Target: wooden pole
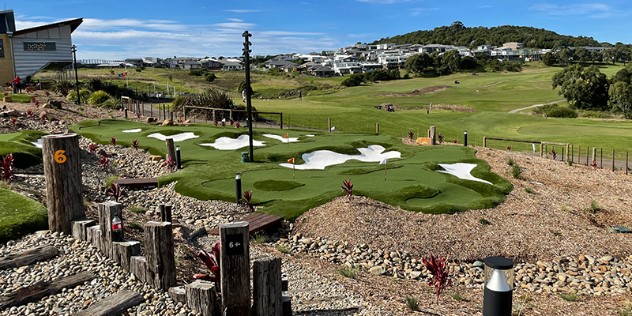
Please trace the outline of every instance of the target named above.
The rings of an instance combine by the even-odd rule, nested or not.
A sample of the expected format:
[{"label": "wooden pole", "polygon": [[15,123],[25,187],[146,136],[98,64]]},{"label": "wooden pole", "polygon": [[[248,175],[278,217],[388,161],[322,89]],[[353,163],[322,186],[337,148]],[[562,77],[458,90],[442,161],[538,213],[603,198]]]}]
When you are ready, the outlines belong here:
[{"label": "wooden pole", "polygon": [[543,145],[544,147],[543,143],[540,143],[540,158],[544,157],[543,156]]},{"label": "wooden pole", "polygon": [[245,221],[239,221],[220,225],[220,244],[222,250],[220,256],[221,286],[222,304],[225,311],[225,315],[244,316],[250,316],[250,282],[249,237],[249,223]]},{"label": "wooden pole", "polygon": [[628,151],[626,151],[625,168],[625,174],[628,175]]},{"label": "wooden pole", "polygon": [[580,164],[581,162],[581,145],[578,145],[578,156],[577,163]]},{"label": "wooden pole", "polygon": [[600,169],[603,169],[603,148],[600,148]]},{"label": "wooden pole", "polygon": [[614,173],[615,169],[615,151],[613,148],[612,153],[612,170]]},{"label": "wooden pole", "polygon": [[331,132],[332,123],[332,119],[331,118],[327,118],[328,130],[331,134],[332,130]]},{"label": "wooden pole", "polygon": [[283,129],[283,113],[280,113],[280,129]]},{"label": "wooden pole", "polygon": [[203,316],[217,316],[221,315],[221,308],[219,305],[219,299],[214,283],[208,281],[196,280],[193,283],[185,285],[185,293],[187,306],[196,312],[201,314]]},{"label": "wooden pole", "polygon": [[590,156],[589,152],[590,148],[588,147],[587,146],[586,161],[586,166],[590,165],[589,164],[589,154]]},{"label": "wooden pole", "polygon": [[165,157],[165,159],[168,159],[168,157],[171,157],[175,163],[176,158],[175,151],[175,147],[173,138],[166,138],[167,153],[167,157]]},{"label": "wooden pole", "polygon": [[154,280],[146,280],[147,283],[151,284],[156,288],[162,289],[166,292],[171,287],[176,285],[176,269],[174,253],[174,241],[171,223],[165,222],[156,222],[150,221],[145,224],[145,245],[147,268],[154,276]]},{"label": "wooden pole", "polygon": [[85,218],[85,213],[83,201],[83,196],[81,158],[79,144],[79,136],[76,134],[67,134],[65,135],[49,135],[43,137],[43,160],[44,172],[46,180],[46,197],[48,213],[48,224],[51,231],[71,234],[72,230],[72,221]]},{"label": "wooden pole", "polygon": [[281,258],[266,258],[257,260],[253,263],[253,311],[255,316],[282,316],[283,311],[282,306],[282,287]]},{"label": "wooden pole", "polygon": [[484,135],[483,140],[483,147],[486,148],[487,146],[487,139]]},{"label": "wooden pole", "polygon": [[376,122],[375,126],[375,130],[376,134],[379,134],[380,132],[379,122]]},{"label": "wooden pole", "polygon": [[[112,241],[123,241],[123,230],[122,205],[112,201],[108,201],[103,203],[98,204],[98,211],[100,234],[103,244],[103,252],[108,258],[113,258],[113,248]],[[118,216],[121,221],[121,230],[119,234],[115,235],[112,230],[112,221],[115,216]]]},{"label": "wooden pole", "polygon": [[431,145],[436,145],[436,126],[430,126],[430,131],[429,136],[431,140]]}]

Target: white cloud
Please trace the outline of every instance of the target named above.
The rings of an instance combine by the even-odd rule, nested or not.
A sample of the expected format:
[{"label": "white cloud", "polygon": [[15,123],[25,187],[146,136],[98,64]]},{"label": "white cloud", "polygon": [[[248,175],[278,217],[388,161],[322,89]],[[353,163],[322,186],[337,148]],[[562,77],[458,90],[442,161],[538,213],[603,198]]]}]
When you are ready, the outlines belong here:
[{"label": "white cloud", "polygon": [[261,10],[254,10],[236,9],[227,9],[229,10],[224,10],[225,12],[240,13],[254,13],[261,12]]},{"label": "white cloud", "polygon": [[413,16],[425,15],[431,12],[434,12],[440,10],[437,8],[414,8],[410,10],[410,14]]},{"label": "white cloud", "polygon": [[604,18],[612,16],[614,14],[614,10],[610,5],[603,3],[582,3],[565,5],[549,4],[539,3],[541,4],[535,4],[529,8],[532,10],[540,12],[552,16],[586,16],[592,18]]}]

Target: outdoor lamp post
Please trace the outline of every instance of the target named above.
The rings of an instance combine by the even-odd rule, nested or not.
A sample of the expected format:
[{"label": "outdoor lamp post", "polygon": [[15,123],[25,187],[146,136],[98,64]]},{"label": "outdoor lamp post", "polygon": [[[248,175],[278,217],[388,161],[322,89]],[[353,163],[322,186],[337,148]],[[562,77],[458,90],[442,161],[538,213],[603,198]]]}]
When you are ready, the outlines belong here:
[{"label": "outdoor lamp post", "polygon": [[484,258],[485,268],[485,282],[484,289],[483,316],[512,316],[512,298],[514,283],[513,261],[504,257],[496,256]]},{"label": "outdoor lamp post", "polygon": [[178,147],[177,145],[175,150],[176,160],[176,166],[178,170],[181,169],[181,153],[179,145]]},{"label": "outdoor lamp post", "polygon": [[466,129],[464,132],[464,146],[466,146],[467,148],[468,144],[468,137]]},{"label": "outdoor lamp post", "polygon": [[249,161],[252,162],[254,161],[252,119],[251,92],[252,92],[250,76],[250,55],[251,51],[250,47],[252,44],[248,39],[253,35],[246,31],[242,35],[244,38],[243,49],[245,66],[245,82],[247,115],[248,128],[249,142]]},{"label": "outdoor lamp post", "polygon": [[71,47],[71,51],[73,55],[73,65],[75,77],[75,90],[76,88],[77,99],[76,104],[79,105],[80,103],[80,97],[78,81],[77,63],[76,60],[76,46],[74,45]]},{"label": "outdoor lamp post", "polygon": [[236,173],[235,177],[236,193],[236,204],[239,205],[240,205],[241,197],[242,194],[241,189],[241,173]]}]

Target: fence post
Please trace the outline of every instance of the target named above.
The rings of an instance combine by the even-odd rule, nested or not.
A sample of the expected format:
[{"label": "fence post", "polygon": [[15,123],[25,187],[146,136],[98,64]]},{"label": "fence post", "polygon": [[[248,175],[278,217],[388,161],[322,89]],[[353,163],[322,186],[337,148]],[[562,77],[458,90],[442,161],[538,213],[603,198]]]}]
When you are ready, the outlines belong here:
[{"label": "fence post", "polygon": [[600,169],[603,169],[603,148],[600,148]]},{"label": "fence post", "polygon": [[544,146],[542,142],[540,142],[540,158],[544,157],[543,156]]},{"label": "fence post", "polygon": [[245,221],[239,221],[220,225],[220,239],[221,251],[220,255],[221,277],[221,289],[222,303],[226,315],[243,316],[250,316],[250,277],[249,242],[249,223]]},{"label": "fence post", "polygon": [[615,151],[613,148],[612,153],[612,170],[614,173],[615,169]]},{"label": "fence post", "polygon": [[487,146],[487,140],[486,136],[483,136],[483,147],[486,148]]},{"label": "fence post", "polygon": [[145,282],[151,284],[156,288],[162,289],[166,292],[171,287],[176,285],[175,263],[174,252],[174,240],[172,232],[172,224],[167,222],[158,222],[150,221],[145,224],[145,247],[147,268],[154,277],[153,280],[146,280]]},{"label": "fence post", "polygon": [[255,316],[282,316],[283,312],[282,305],[282,287],[281,258],[266,258],[255,261],[253,267],[253,307]]},{"label": "fence post", "polygon": [[379,122],[376,122],[375,129],[376,134],[379,134],[380,132]]},{"label": "fence post", "polygon": [[436,145],[436,126],[430,126],[430,134],[429,136],[431,141],[431,145]]},{"label": "fence post", "polygon": [[175,159],[176,159],[174,142],[173,138],[166,138],[167,153],[167,157],[165,157],[166,161],[170,156],[173,161],[175,164]]},{"label": "fence post", "polygon": [[215,288],[214,283],[200,280],[197,280],[192,283],[185,285],[185,293],[187,306],[194,311],[199,313],[203,316],[217,316],[221,315],[218,295]]},{"label": "fence post", "polygon": [[280,112],[280,128],[282,131],[283,127],[283,114],[284,113]]},{"label": "fence post", "polygon": [[122,204],[112,201],[108,201],[103,203],[98,204],[98,213],[100,233],[100,238],[102,239],[103,247],[102,251],[108,257],[113,259],[114,252],[113,251],[113,241],[123,241],[123,226],[121,226],[121,230],[116,237],[114,236],[112,230],[112,221],[115,216],[118,216],[123,225],[122,210]]},{"label": "fence post", "polygon": [[327,119],[328,128],[328,132],[332,133],[330,132],[333,132],[331,130],[332,124],[332,120],[329,116]]},{"label": "fence post", "polygon": [[72,231],[72,221],[85,218],[83,198],[81,159],[78,134],[73,134],[63,135],[49,135],[43,137],[43,163],[46,182],[46,196],[48,215],[48,221],[49,229],[54,232],[63,232],[70,235]]},{"label": "fence post", "polygon": [[628,151],[626,151],[626,155],[625,168],[625,174],[628,175]]}]

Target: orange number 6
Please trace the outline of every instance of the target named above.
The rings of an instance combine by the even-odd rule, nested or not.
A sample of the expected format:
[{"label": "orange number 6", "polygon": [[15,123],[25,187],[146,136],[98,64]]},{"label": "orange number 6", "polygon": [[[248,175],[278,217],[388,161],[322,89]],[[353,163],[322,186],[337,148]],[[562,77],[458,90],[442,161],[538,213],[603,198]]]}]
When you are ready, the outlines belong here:
[{"label": "orange number 6", "polygon": [[54,159],[56,163],[61,164],[65,163],[67,159],[67,157],[65,154],[65,150],[57,150],[54,154]]}]

